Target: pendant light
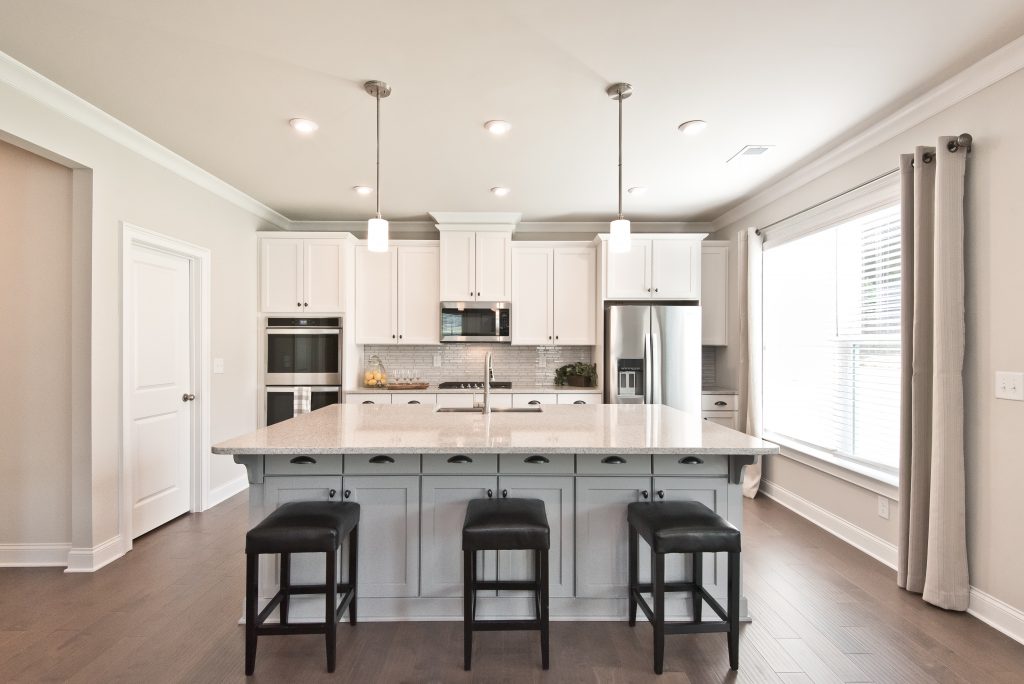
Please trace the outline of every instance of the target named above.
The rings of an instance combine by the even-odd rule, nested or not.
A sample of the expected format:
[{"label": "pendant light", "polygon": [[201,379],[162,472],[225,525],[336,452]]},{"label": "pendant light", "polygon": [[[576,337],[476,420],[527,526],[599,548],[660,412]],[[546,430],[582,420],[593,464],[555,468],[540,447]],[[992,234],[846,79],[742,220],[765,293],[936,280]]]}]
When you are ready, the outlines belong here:
[{"label": "pendant light", "polygon": [[376,102],[376,216],[368,220],[367,231],[367,249],[371,252],[387,252],[389,247],[389,228],[388,221],[382,218],[380,210],[380,127],[380,99],[388,97],[391,93],[391,89],[384,81],[372,80],[364,83],[364,88],[367,93],[375,98]]},{"label": "pendant light", "polygon": [[627,83],[617,83],[606,89],[607,94],[613,99],[618,101],[618,218],[610,222],[610,236],[609,245],[610,251],[620,253],[630,252],[631,247],[631,240],[630,221],[624,218],[622,208],[623,191],[622,168],[622,101],[631,96],[633,90],[631,85]]}]

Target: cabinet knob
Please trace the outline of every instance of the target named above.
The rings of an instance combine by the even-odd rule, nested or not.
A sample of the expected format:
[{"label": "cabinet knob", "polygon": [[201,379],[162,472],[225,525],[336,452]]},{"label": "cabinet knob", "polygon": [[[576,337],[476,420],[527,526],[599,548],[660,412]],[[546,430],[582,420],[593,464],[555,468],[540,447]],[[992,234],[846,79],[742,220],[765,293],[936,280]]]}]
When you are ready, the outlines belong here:
[{"label": "cabinet knob", "polygon": [[659,490],[656,492],[657,496],[661,499],[665,499],[665,494],[664,490]]},{"label": "cabinet knob", "polygon": [[330,489],[328,493],[329,494],[329,498],[333,499],[335,496],[337,492],[335,489]]},{"label": "cabinet knob", "polygon": [[647,499],[649,498],[649,494],[648,490],[642,490],[641,493],[642,498],[646,500]]},{"label": "cabinet knob", "polygon": [[401,334],[399,334],[398,338],[401,339],[403,339],[403,335]]},{"label": "cabinet knob", "polygon": [[658,288],[654,288],[654,292],[656,293],[660,291],[659,290]]},{"label": "cabinet knob", "polygon": [[296,306],[300,308],[301,308],[302,305],[301,302],[297,302]]},{"label": "cabinet knob", "polygon": [[308,302],[304,302],[303,305],[303,307],[308,307]]},{"label": "cabinet knob", "polygon": [[396,337],[396,335],[394,334],[392,334],[392,339],[395,339]]},{"label": "cabinet knob", "polygon": [[559,338],[560,337],[556,335],[555,338],[555,340],[558,340]]},{"label": "cabinet knob", "polygon": [[487,489],[487,494],[488,498],[493,498],[493,490],[491,489]]},{"label": "cabinet knob", "polygon": [[548,338],[550,341],[552,338],[552,336],[549,335]]},{"label": "cabinet knob", "polygon": [[350,498],[352,493],[351,490],[346,489],[344,492],[344,498],[348,499]]},{"label": "cabinet knob", "polygon": [[507,498],[508,496],[508,491],[507,489],[503,489],[501,493],[503,498]]},{"label": "cabinet knob", "polygon": [[476,295],[477,296],[479,297],[481,293],[479,292],[477,292]]},{"label": "cabinet knob", "polygon": [[651,293],[649,292],[651,292],[651,288],[647,288],[647,292]]}]

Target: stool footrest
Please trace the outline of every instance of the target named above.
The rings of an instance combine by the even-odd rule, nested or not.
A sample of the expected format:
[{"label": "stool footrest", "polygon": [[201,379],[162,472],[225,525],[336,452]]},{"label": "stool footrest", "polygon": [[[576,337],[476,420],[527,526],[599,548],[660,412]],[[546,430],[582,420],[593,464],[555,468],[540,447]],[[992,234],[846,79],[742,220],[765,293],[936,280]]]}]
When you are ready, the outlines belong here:
[{"label": "stool footrest", "polygon": [[541,629],[541,621],[537,619],[511,620],[476,620],[474,619],[471,624],[473,631],[516,631],[537,630]]},{"label": "stool footrest", "polygon": [[256,628],[256,632],[258,636],[271,635],[285,635],[294,634],[298,635],[321,634],[326,634],[326,625],[323,623],[291,623],[283,625],[279,624],[263,625]]},{"label": "stool footrest", "polygon": [[[288,591],[289,595],[320,594],[326,594],[327,586],[322,584],[320,585],[292,585]],[[339,583],[337,587],[338,594],[342,594],[355,588],[349,583]]]},{"label": "stool footrest", "polygon": [[539,583],[535,580],[523,580],[519,581],[505,580],[473,580],[473,590],[536,590]]},{"label": "stool footrest", "polygon": [[[706,622],[664,622],[665,634],[711,633],[718,632],[729,632],[728,618],[714,599],[708,599],[706,592],[701,591],[705,598],[716,612],[722,611],[718,614],[722,621]],[[653,625],[656,621],[653,611],[639,590],[632,590],[631,594],[639,607]]]},{"label": "stool footrest", "polygon": [[[691,582],[679,582],[675,583],[665,583],[665,593],[693,592],[695,600],[698,595],[703,599],[722,620],[728,620],[728,616],[726,611],[714,597],[709,594],[703,586],[695,584]],[[649,583],[642,583],[637,585],[637,589],[630,592],[637,596],[642,593],[652,593],[653,589],[653,585]],[[637,600],[643,601],[642,597]]]}]

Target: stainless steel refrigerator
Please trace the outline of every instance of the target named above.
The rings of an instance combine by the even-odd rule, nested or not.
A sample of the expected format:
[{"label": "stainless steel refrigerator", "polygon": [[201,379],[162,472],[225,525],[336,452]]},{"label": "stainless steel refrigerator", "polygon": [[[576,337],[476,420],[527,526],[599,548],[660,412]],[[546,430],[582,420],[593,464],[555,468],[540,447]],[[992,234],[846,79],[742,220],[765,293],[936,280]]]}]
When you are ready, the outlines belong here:
[{"label": "stainless steel refrigerator", "polygon": [[605,347],[604,354],[605,402],[613,404],[663,404],[699,415],[701,408],[701,310],[698,302],[669,304],[609,303],[605,305]]}]

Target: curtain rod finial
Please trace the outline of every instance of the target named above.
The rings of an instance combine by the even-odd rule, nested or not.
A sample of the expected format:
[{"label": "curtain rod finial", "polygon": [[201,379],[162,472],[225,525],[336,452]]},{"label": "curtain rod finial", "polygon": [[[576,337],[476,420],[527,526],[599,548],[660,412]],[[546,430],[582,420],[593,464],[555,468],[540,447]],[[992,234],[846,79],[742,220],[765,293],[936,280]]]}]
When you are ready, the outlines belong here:
[{"label": "curtain rod finial", "polygon": [[972,148],[973,138],[969,133],[962,133],[954,140],[952,140],[948,143],[947,148],[950,152],[956,152],[959,148],[964,148],[966,152],[970,153]]}]

